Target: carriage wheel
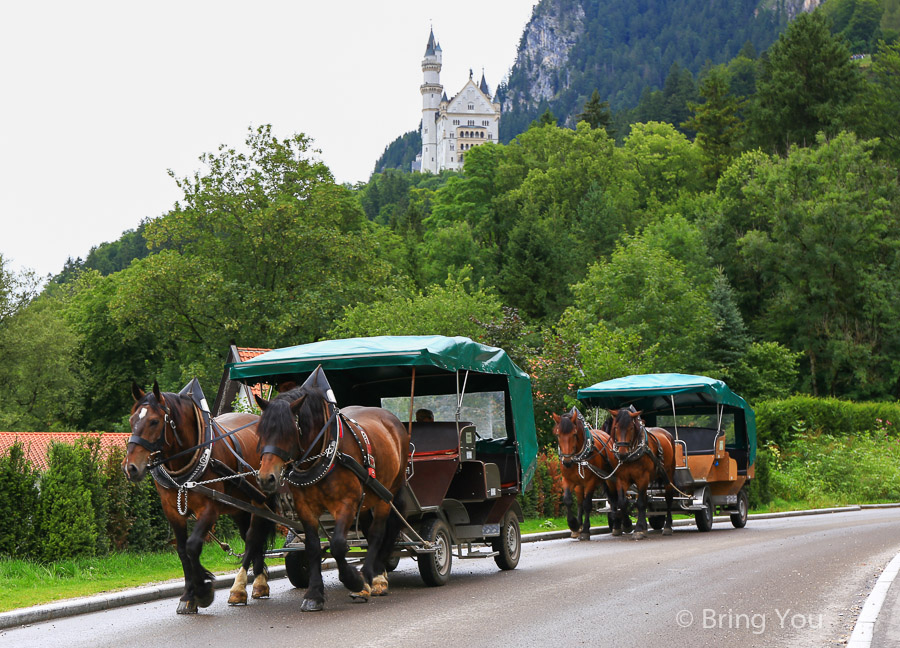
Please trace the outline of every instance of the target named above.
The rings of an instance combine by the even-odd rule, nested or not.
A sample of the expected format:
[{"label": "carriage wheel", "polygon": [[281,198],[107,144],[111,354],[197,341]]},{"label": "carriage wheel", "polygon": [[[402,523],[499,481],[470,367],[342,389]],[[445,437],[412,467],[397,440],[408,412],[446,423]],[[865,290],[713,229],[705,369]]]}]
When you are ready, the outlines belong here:
[{"label": "carriage wheel", "polygon": [[714,508],[708,493],[706,493],[703,500],[704,509],[700,511],[695,512],[695,519],[698,530],[702,532],[707,532],[712,529],[714,513]]},{"label": "carriage wheel", "polygon": [[304,589],[309,587],[310,573],[306,553],[305,551],[291,551],[285,555],[285,566],[286,574],[289,580],[294,587]]},{"label": "carriage wheel", "polygon": [[730,515],[731,522],[735,528],[742,528],[746,525],[748,517],[748,510],[749,506],[748,497],[745,490],[741,489],[738,494],[738,511]]},{"label": "carriage wheel", "polygon": [[665,525],[666,517],[661,515],[657,515],[653,516],[648,516],[648,520],[649,526],[653,529],[658,531],[662,529]]},{"label": "carriage wheel", "polygon": [[449,581],[452,563],[452,544],[449,529],[444,521],[439,518],[433,518],[425,524],[421,534],[422,538],[432,544],[434,551],[418,555],[418,565],[421,577],[427,586],[442,586]]},{"label": "carriage wheel", "polygon": [[518,520],[516,516],[512,511],[508,511],[505,516],[501,528],[501,532],[499,537],[492,540],[492,550],[498,552],[494,559],[498,567],[502,570],[512,570],[517,566],[521,552],[521,534]]}]

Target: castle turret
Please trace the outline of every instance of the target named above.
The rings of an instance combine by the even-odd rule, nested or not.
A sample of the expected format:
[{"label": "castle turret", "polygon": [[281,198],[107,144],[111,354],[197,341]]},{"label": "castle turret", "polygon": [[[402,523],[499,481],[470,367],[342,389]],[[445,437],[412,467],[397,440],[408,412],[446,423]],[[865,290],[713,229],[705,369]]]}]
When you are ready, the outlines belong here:
[{"label": "castle turret", "polygon": [[422,131],[422,171],[438,172],[437,135],[437,118],[443,94],[443,87],[440,83],[440,73],[442,65],[442,51],[439,44],[435,41],[433,30],[431,30],[422,63],[423,78],[424,82],[420,87],[423,100]]}]

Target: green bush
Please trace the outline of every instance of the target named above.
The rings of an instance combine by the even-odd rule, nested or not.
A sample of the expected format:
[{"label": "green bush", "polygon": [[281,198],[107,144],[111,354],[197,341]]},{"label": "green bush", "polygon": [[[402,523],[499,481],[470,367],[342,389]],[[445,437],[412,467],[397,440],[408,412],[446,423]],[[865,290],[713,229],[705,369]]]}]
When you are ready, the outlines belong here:
[{"label": "green bush", "polygon": [[120,551],[126,548],[128,540],[129,530],[133,522],[133,516],[129,509],[130,493],[134,487],[127,479],[121,467],[125,452],[123,448],[114,448],[106,458],[103,467],[103,475],[106,485],[106,506],[107,504],[105,534],[109,545],[112,549]]},{"label": "green bush", "polygon": [[816,432],[800,433],[782,447],[772,446],[774,470],[771,475],[772,497],[790,502],[805,502],[812,506],[823,506],[900,501],[900,472],[896,469],[900,461],[900,439],[882,428],[875,431],[843,436]]},{"label": "green bush", "polygon": [[159,495],[154,482],[150,477],[137,484],[130,485],[128,504],[128,514],[130,522],[127,538],[127,547],[129,551],[136,552],[159,551],[167,546],[170,535],[170,528],[163,513]]},{"label": "green bush", "polygon": [[859,403],[830,398],[818,398],[810,396],[798,395],[786,399],[763,401],[755,407],[758,435],[760,447],[770,441],[782,446],[800,432],[822,432],[837,436],[848,436],[875,429],[881,425],[890,430],[900,425],[900,403],[876,402]]},{"label": "green bush", "polygon": [[5,455],[0,455],[0,521],[0,554],[15,557],[29,556],[35,549],[35,516],[37,511],[39,492],[37,486],[38,475],[25,457],[21,442],[16,442]]},{"label": "green bush", "polygon": [[91,491],[82,474],[82,466],[85,462],[83,455],[87,452],[87,448],[61,443],[53,443],[50,447],[48,460],[49,468],[42,476],[39,512],[40,528],[40,557],[46,562],[79,556],[93,556],[96,552],[99,533],[96,524],[96,516],[92,506]]},{"label": "green bush", "polygon": [[562,483],[560,475],[559,458],[555,449],[546,448],[538,454],[535,473],[530,489],[518,496],[519,502],[526,518],[540,518],[559,517],[561,508]]},{"label": "green bush", "polygon": [[771,473],[772,451],[767,448],[761,447],[757,450],[755,465],[755,475],[746,487],[750,508],[758,508],[767,505],[772,501],[771,478]]}]

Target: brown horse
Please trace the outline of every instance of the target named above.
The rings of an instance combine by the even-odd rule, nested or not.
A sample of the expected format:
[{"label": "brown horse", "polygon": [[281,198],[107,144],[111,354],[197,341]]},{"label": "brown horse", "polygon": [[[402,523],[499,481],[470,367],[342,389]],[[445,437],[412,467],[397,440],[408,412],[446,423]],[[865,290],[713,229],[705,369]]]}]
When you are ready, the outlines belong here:
[{"label": "brown horse", "polygon": [[[355,601],[368,601],[369,597],[387,594],[388,585],[385,565],[400,531],[400,519],[391,510],[391,498],[402,511],[398,498],[405,480],[409,453],[409,434],[397,417],[387,410],[371,407],[347,407],[338,412],[323,390],[315,384],[305,384],[279,395],[270,402],[257,396],[257,401],[263,412],[258,428],[262,453],[258,482],[266,493],[276,493],[285,481],[292,494],[296,512],[303,525],[304,541],[310,576],[308,588],[301,606],[301,611],[318,611],[324,608],[324,587],[321,571],[320,516],[327,511],[335,519],[330,541],[330,551],[338,566],[340,581],[349,589]],[[369,547],[361,573],[347,562],[347,535],[358,518]]]},{"label": "brown horse", "polygon": [[[606,491],[605,478],[613,470],[604,452],[609,446],[610,438],[606,431],[587,429],[579,411],[573,407],[570,411],[562,415],[553,414],[554,426],[553,433],[557,438],[561,463],[561,472],[563,483],[563,501],[566,507],[568,524],[574,538],[581,540],[590,540],[590,517],[592,509],[594,492],[599,487]],[[573,512],[573,493],[576,501],[576,511]]]},{"label": "brown horse", "polygon": [[641,421],[639,411],[622,409],[610,410],[611,418],[610,434],[612,446],[603,451],[612,468],[612,473],[607,483],[610,499],[610,505],[614,512],[613,535],[622,535],[622,518],[627,514],[627,492],[632,484],[636,487],[638,516],[634,536],[637,541],[646,537],[647,525],[646,511],[648,500],[647,489],[653,481],[661,481],[665,483],[667,511],[662,535],[672,535],[672,504],[675,490],[674,483],[675,459],[674,440],[667,430],[660,428],[646,428]]},{"label": "brown horse", "polygon": [[[161,391],[155,381],[152,392],[146,393],[136,384],[131,385],[134,398],[130,419],[132,433],[122,468],[130,481],[139,482],[151,467],[164,513],[175,534],[177,551],[183,567],[185,587],[177,609],[177,614],[194,614],[202,607],[208,607],[214,601],[213,576],[199,561],[205,538],[223,512],[233,517],[246,544],[242,566],[235,579],[228,602],[233,605],[247,603],[247,569],[252,565],[255,576],[252,598],[268,597],[269,591],[264,556],[267,540],[274,534],[275,524],[236,508],[212,500],[196,492],[178,488],[186,481],[200,482],[245,472],[258,467],[260,461],[256,431],[257,415],[232,413],[215,418],[216,428],[237,431],[232,436],[204,444],[203,415],[190,397]],[[256,488],[255,477],[229,479],[206,484],[210,488],[258,506],[265,504],[266,497]],[[189,538],[187,531],[188,516],[194,514],[196,522]]]}]

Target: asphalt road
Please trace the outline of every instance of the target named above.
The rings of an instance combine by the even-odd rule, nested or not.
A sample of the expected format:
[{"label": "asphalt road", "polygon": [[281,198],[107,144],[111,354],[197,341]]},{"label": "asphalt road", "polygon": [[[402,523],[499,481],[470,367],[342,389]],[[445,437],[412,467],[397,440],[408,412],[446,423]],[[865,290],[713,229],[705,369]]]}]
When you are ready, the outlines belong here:
[{"label": "asphalt road", "polygon": [[415,563],[405,558],[391,578],[392,595],[363,604],[352,603],[332,571],[325,574],[328,597],[324,613],[299,613],[302,590],[293,590],[285,579],[272,582],[272,598],[234,609],[226,605],[227,592],[219,591],[214,605],[195,616],[176,616],[174,598],[1,631],[0,645],[21,648],[52,646],[138,648],[185,644],[194,648],[240,646],[379,646],[398,648],[449,643],[458,646],[691,646],[765,646],[818,647],[841,644],[851,633],[857,612],[881,569],[900,549],[900,509],[878,509],[826,515],[750,521],[744,530],[717,523],[712,532],[701,534],[693,527],[678,527],[670,538],[654,533],[643,542],[603,535],[586,542],[559,540],[524,545],[518,569],[501,573],[491,560],[454,560],[451,583],[441,588],[423,586]]}]

